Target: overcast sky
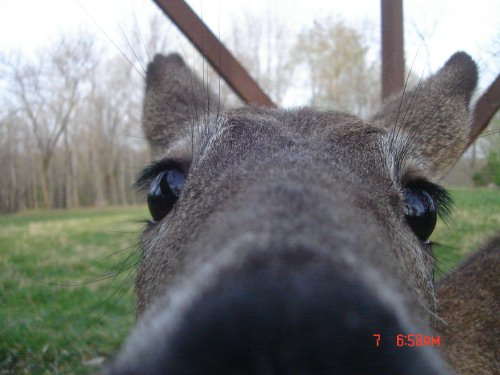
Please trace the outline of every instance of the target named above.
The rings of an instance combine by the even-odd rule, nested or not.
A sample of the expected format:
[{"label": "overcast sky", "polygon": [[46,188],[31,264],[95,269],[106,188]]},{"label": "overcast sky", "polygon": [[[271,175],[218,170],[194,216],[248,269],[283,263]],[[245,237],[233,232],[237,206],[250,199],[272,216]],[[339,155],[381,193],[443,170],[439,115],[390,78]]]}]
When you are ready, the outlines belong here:
[{"label": "overcast sky", "polygon": [[[417,72],[437,70],[452,53],[458,50],[466,50],[479,64],[483,78],[482,85],[487,85],[500,70],[500,0],[477,0],[473,2],[457,0],[405,0],[404,5],[406,58],[409,64],[417,57],[414,68]],[[71,32],[80,29],[91,30],[105,39],[100,27],[118,44],[125,44],[117,24],[130,24],[135,17],[139,26],[146,21],[151,13],[157,11],[155,4],[149,0],[0,0],[0,51],[18,48],[28,52],[48,44],[61,32]],[[199,13],[216,34],[223,36],[233,19],[244,13],[278,12],[289,26],[292,33],[297,33],[318,18],[326,15],[339,16],[354,26],[369,25],[373,31],[374,43],[378,43],[380,20],[379,0],[270,0],[187,0],[194,10]]]}]

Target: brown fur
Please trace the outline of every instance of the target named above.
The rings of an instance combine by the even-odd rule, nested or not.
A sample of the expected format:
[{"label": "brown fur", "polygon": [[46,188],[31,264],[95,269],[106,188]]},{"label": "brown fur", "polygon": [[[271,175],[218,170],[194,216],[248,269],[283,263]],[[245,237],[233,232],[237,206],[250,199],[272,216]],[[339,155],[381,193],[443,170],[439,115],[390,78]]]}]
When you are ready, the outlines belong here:
[{"label": "brown fur", "polygon": [[438,313],[442,319],[436,326],[437,331],[442,335],[442,350],[445,356],[458,374],[491,375],[500,374],[500,233],[488,242],[485,246],[465,260],[457,269],[446,276],[437,284],[437,292],[439,303]]}]

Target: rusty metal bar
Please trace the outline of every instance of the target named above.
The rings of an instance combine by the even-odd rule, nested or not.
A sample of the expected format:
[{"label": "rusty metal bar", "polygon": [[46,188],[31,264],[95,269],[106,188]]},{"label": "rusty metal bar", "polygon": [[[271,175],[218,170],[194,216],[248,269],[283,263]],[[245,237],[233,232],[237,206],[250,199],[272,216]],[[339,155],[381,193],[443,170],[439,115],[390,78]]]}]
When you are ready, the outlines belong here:
[{"label": "rusty metal bar", "polygon": [[500,75],[498,75],[495,80],[477,102],[475,108],[473,116],[473,122],[469,137],[469,145],[474,142],[477,138],[487,126],[492,118],[499,109],[500,107]]},{"label": "rusty metal bar", "polygon": [[177,26],[212,66],[243,101],[254,104],[270,107],[277,107],[241,65],[189,6],[184,0],[154,0],[160,8]]},{"label": "rusty metal bar", "polygon": [[403,30],[403,0],[381,0],[381,17],[382,55],[382,100],[391,95],[396,93],[402,89],[404,84],[404,53]]}]

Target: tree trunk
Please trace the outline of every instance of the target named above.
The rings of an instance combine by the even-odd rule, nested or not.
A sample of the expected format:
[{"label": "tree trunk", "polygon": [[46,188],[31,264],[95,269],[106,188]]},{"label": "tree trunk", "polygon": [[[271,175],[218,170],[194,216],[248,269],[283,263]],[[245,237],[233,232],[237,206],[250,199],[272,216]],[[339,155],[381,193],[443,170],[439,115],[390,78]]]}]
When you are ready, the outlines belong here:
[{"label": "tree trunk", "polygon": [[34,167],[31,171],[31,177],[30,175],[32,193],[33,203],[31,207],[38,211],[39,207],[37,187],[38,174]]},{"label": "tree trunk", "polygon": [[95,196],[94,204],[99,207],[107,205],[107,202],[105,196],[105,180],[102,169],[96,160],[96,156],[94,152],[90,152],[92,162],[91,165],[94,184],[94,188]]},{"label": "tree trunk", "polygon": [[125,168],[126,159],[130,158],[129,157],[126,152],[120,160],[119,158],[118,165],[118,177],[117,175],[118,183],[118,188],[119,198],[120,204],[124,205],[128,204],[126,188],[125,177],[126,173]]},{"label": "tree trunk", "polygon": [[71,171],[72,175],[71,188],[71,198],[73,206],[74,207],[79,207],[80,205],[79,194],[78,177],[78,173],[76,155],[73,151],[71,154]]},{"label": "tree trunk", "polygon": [[43,201],[43,208],[47,209],[52,208],[52,202],[49,190],[49,172],[50,158],[46,157],[43,157],[42,160],[40,172],[40,179]]}]

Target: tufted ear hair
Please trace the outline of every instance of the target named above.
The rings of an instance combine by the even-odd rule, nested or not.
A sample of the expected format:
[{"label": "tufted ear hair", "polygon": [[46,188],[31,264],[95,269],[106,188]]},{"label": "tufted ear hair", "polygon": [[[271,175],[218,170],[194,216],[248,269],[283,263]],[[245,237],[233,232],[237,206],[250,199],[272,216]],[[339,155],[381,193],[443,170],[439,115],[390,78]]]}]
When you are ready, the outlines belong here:
[{"label": "tufted ear hair", "polygon": [[468,54],[461,52],[456,52],[438,72],[419,84],[416,88],[399,94],[389,98],[380,111],[372,117],[371,121],[388,129],[388,138],[391,146],[401,159],[410,158],[416,158],[420,166],[431,178],[439,179],[451,168],[466,148],[472,120],[470,105],[471,98],[476,86],[478,77],[477,66]]},{"label": "tufted ear hair", "polygon": [[220,110],[218,97],[208,88],[206,83],[202,82],[186,64],[180,55],[176,54],[162,55],[158,53],[148,67],[146,77],[146,87],[143,108],[143,116],[142,123],[143,129],[150,146],[153,159],[160,157],[172,144],[191,134],[192,126],[197,122],[204,119]]}]

